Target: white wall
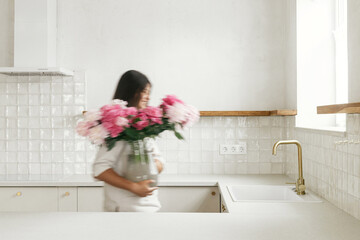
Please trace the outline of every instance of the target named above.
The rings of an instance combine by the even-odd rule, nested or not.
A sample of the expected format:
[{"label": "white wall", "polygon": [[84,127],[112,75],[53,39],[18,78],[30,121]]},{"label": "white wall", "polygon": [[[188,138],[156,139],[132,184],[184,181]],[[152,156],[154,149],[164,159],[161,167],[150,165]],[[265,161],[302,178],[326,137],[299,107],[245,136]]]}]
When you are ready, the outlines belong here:
[{"label": "white wall", "polygon": [[287,0],[286,3],[286,26],[285,31],[286,29],[285,40],[286,38],[285,45],[286,49],[285,50],[285,56],[284,60],[286,84],[286,100],[285,107],[288,109],[297,109],[297,103],[296,99],[297,93],[297,86],[296,82],[297,78],[297,64],[296,57],[297,59],[296,46],[296,36],[297,38],[296,29],[296,0]]},{"label": "white wall", "polygon": [[349,80],[349,102],[360,102],[360,44],[359,46],[360,40],[360,1],[356,0],[348,0],[348,50],[349,48],[348,57],[348,64],[349,68],[348,72]]},{"label": "white wall", "polygon": [[69,0],[60,0],[58,4],[58,64],[70,68],[83,69],[87,72],[88,88],[88,108],[99,107],[111,98],[120,75],[128,69],[136,69],[145,73],[154,84],[152,104],[157,104],[163,95],[173,93],[202,110],[254,110],[277,109],[285,107],[284,45],[286,0],[189,0],[185,1],[173,0],[141,1],[142,0],[127,1],[109,0],[105,1]]},{"label": "white wall", "polygon": [[13,46],[14,46],[13,42],[14,32],[13,23],[14,19],[13,15],[14,11],[14,4],[13,0],[1,0],[0,3],[0,33],[1,31],[0,38],[0,66],[4,67],[13,66]]}]

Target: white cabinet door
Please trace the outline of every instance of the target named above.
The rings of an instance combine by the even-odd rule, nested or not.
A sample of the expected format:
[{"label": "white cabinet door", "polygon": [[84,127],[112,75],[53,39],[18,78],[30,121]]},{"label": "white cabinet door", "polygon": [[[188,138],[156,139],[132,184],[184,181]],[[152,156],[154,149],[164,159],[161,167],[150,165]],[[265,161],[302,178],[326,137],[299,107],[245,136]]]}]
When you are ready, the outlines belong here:
[{"label": "white cabinet door", "polygon": [[0,212],[20,212],[43,211],[58,211],[58,196],[56,187],[0,187]]},{"label": "white cabinet door", "polygon": [[78,212],[103,212],[103,206],[104,198],[103,187],[78,187]]},{"label": "white cabinet door", "polygon": [[217,187],[159,187],[159,199],[161,203],[162,207],[159,212],[220,212],[220,200],[219,191]]},{"label": "white cabinet door", "polygon": [[77,212],[77,187],[58,187],[58,211],[61,212]]}]

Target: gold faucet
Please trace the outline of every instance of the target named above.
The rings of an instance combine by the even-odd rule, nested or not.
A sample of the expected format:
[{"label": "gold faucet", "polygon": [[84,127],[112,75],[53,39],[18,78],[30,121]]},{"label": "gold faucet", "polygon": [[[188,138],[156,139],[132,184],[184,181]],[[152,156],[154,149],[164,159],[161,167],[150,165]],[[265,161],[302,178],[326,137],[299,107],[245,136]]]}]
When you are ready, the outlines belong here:
[{"label": "gold faucet", "polygon": [[296,140],[280,140],[282,141],[278,141],[274,144],[272,154],[275,155],[276,155],[276,151],[278,146],[281,144],[296,144],[298,148],[298,169],[299,177],[296,182],[296,191],[298,195],[304,195],[306,187],[305,186],[305,182],[303,178],[302,159],[302,148],[300,142]]}]

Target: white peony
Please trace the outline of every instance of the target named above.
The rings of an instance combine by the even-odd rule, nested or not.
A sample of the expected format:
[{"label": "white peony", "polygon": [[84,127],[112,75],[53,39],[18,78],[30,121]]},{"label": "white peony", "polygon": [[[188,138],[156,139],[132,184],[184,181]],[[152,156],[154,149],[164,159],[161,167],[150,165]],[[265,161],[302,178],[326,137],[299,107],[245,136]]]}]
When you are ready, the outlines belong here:
[{"label": "white peony", "polygon": [[111,104],[114,105],[120,105],[121,107],[122,108],[126,108],[128,103],[129,102],[125,101],[119,99],[116,99],[112,100]]},{"label": "white peony", "polygon": [[109,134],[107,130],[100,124],[101,125],[98,125],[89,129],[89,134],[88,136],[89,138],[94,144],[99,145],[105,142],[105,138],[109,136]]},{"label": "white peony", "polygon": [[176,123],[181,123],[187,120],[186,119],[187,108],[184,104],[177,102],[176,102],[172,105],[173,106],[169,105],[167,107],[166,113],[169,119],[169,122]]},{"label": "white peony", "polygon": [[101,112],[93,110],[91,110],[86,112],[85,111],[84,116],[85,120],[91,122],[95,122],[101,119],[102,118],[101,113]]}]

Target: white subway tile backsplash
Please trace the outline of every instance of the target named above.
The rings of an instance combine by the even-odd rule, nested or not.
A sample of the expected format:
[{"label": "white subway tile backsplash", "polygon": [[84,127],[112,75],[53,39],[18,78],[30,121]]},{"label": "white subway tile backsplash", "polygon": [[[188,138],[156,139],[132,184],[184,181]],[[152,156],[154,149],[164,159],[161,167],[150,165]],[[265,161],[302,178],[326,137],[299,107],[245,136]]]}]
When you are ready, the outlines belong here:
[{"label": "white subway tile backsplash", "polygon": [[[360,120],[360,114],[347,114],[347,135],[344,137],[333,136],[328,132],[321,133],[302,129],[294,129],[294,118],[291,123],[287,122],[292,129],[286,131],[293,131],[296,137],[303,145],[303,151],[304,177],[309,189],[316,192],[337,206],[355,217],[360,218],[358,209],[360,200],[359,197],[359,159],[358,144],[354,143],[360,137],[358,132],[355,132],[359,125],[353,123]],[[292,150],[287,150],[286,173],[292,177],[297,179],[297,155],[293,148]],[[335,144],[335,142],[347,140],[347,143]]]},{"label": "white subway tile backsplash", "polygon": [[17,104],[17,96],[15,95],[7,95],[6,101],[6,105],[10,106],[8,105],[16,106]]},{"label": "white subway tile backsplash", "polygon": [[29,118],[29,122],[28,127],[31,129],[38,129],[40,126],[40,119],[38,118]]},{"label": "white subway tile backsplash", "polygon": [[79,162],[77,163],[81,162],[85,162],[85,152],[75,152],[75,162]]},{"label": "white subway tile backsplash", "polygon": [[271,174],[272,172],[271,165],[273,164],[267,163],[260,163],[259,166],[260,174]]},{"label": "white subway tile backsplash", "polygon": [[86,100],[85,99],[85,95],[81,94],[75,94],[75,98],[74,100],[75,104],[80,105],[84,105]]},{"label": "white subway tile backsplash", "polygon": [[81,93],[85,93],[85,87],[84,83],[75,83],[75,87],[74,85],[75,89],[75,92],[81,94]]},{"label": "white subway tile backsplash", "polygon": [[63,173],[63,164],[59,163],[53,163],[52,165],[51,163],[52,173],[58,175],[64,174]]},{"label": "white subway tile backsplash", "polygon": [[32,82],[34,83],[29,83],[29,93],[32,94],[39,94],[40,92],[40,83],[38,82]]},{"label": "white subway tile backsplash", "polygon": [[17,156],[18,160],[18,162],[26,163],[29,162],[29,153],[27,151],[27,149],[25,150],[26,152],[18,152]]},{"label": "white subway tile backsplash", "polygon": [[42,151],[40,154],[40,159],[41,163],[49,163],[53,162],[52,156],[52,152],[48,152]]},{"label": "white subway tile backsplash", "polygon": [[221,162],[217,163],[214,163],[213,166],[213,173],[216,174],[225,174],[225,169],[224,164],[223,162],[219,163]]},{"label": "white subway tile backsplash", "polygon": [[213,164],[209,163],[203,163],[201,166],[201,174],[213,174]]},{"label": "white subway tile backsplash", "polygon": [[50,96],[51,100],[51,103],[53,106],[60,105],[58,106],[62,105],[62,95],[52,95]]},{"label": "white subway tile backsplash", "polygon": [[39,163],[40,161],[40,152],[39,152],[31,151],[33,152],[29,152],[29,162],[34,163]]},{"label": "white subway tile backsplash", "polygon": [[236,174],[247,174],[247,163],[238,163],[236,169]]},{"label": "white subway tile backsplash", "polygon": [[[40,129],[35,129],[36,128],[32,129],[29,129],[29,139],[35,140],[36,139],[40,139]],[[31,123],[30,124],[31,126]]]},{"label": "white subway tile backsplash", "polygon": [[74,164],[72,163],[64,163],[63,166],[64,170],[64,174],[67,175],[75,174],[74,173]]},{"label": "white subway tile backsplash", "polygon": [[64,152],[64,162],[71,163],[75,161],[75,152],[71,151],[67,152]]},{"label": "white subway tile backsplash", "polygon": [[40,105],[40,96],[38,95],[29,95],[29,105],[36,106]]},{"label": "white subway tile backsplash", "polygon": [[237,164],[235,163],[225,163],[224,166],[224,170],[225,174],[236,174],[236,170]]},{"label": "white subway tile backsplash", "polygon": [[61,140],[52,140],[52,151],[56,152],[63,151],[63,141]]},{"label": "white subway tile backsplash", "polygon": [[200,150],[196,150],[198,151],[190,151],[189,156],[190,154],[190,162],[195,163],[201,162],[202,160],[202,151]]}]

